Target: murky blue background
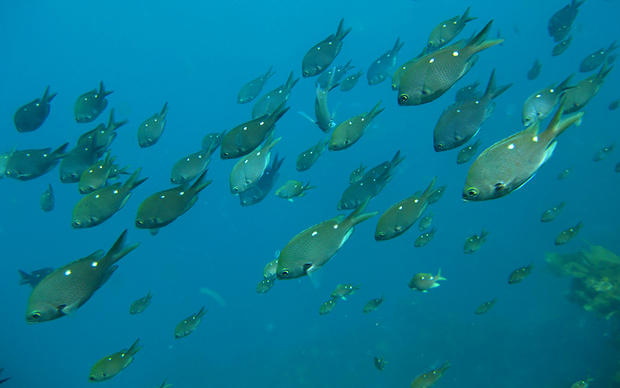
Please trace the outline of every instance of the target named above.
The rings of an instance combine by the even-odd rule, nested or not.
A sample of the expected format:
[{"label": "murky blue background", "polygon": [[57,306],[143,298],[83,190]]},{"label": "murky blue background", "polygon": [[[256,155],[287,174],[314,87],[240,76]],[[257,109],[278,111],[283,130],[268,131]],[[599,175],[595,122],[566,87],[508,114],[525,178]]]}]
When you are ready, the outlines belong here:
[{"label": "murky blue background", "polygon": [[[369,88],[364,77],[351,92],[332,91],[329,98],[332,108],[340,102],[336,122],[370,110],[381,99],[385,108],[366,135],[348,151],[324,154],[310,171],[298,174],[294,164],[297,155],[324,136],[296,111],[314,112],[314,79],[301,79],[292,92],[289,112],[278,122],[276,132],[283,139],[274,149],[285,158],[279,185],[290,179],[309,181],[318,187],[291,204],[272,195],[258,205],[243,209],[228,190],[228,176],[235,162],[213,158],[207,175],[214,183],[203,191],[195,207],[154,237],[133,227],[137,206],[150,194],[170,187],[170,169],[179,158],[199,150],[203,135],[229,129],[249,119],[252,106],[235,104],[239,88],[274,65],[275,75],[266,83],[265,92],[283,84],[291,70],[301,76],[301,59],[309,48],[335,31],[341,17],[352,28],[334,65],[351,62],[364,71],[400,37],[405,43],[398,64],[418,54],[436,23],[464,12],[467,5],[457,1],[232,1],[220,2],[121,1],[3,2],[0,6],[0,40],[2,92],[0,96],[0,150],[57,147],[106,121],[112,107],[118,120],[128,119],[111,148],[119,164],[142,168],[148,181],[137,188],[124,209],[96,229],[74,230],[70,227],[71,210],[80,197],[76,185],[60,184],[57,169],[34,181],[1,180],[0,204],[0,362],[7,387],[87,387],[89,370],[99,358],[130,346],[139,337],[144,346],[128,369],[104,384],[108,387],[158,387],[166,377],[176,387],[406,387],[416,375],[450,360],[453,364],[437,387],[565,387],[589,376],[596,378],[591,387],[607,387],[620,359],[608,341],[619,328],[617,317],[603,320],[566,300],[570,282],[545,272],[544,252],[575,252],[587,241],[620,254],[618,197],[620,174],[613,173],[620,151],[595,164],[594,152],[619,140],[618,112],[606,109],[618,97],[618,70],[611,71],[602,90],[586,108],[583,124],[562,134],[554,156],[525,187],[505,198],[483,203],[463,203],[460,194],[469,165],[456,165],[456,151],[437,154],[432,149],[432,130],[442,110],[453,102],[455,90],[480,78],[482,91],[494,67],[499,84],[514,82],[514,86],[497,99],[497,109],[478,135],[484,148],[521,129],[521,106],[529,94],[576,71],[582,58],[618,38],[619,1],[590,0],[582,6],[574,26],[572,46],[560,57],[551,57],[554,40],[547,35],[547,20],[568,1],[471,1],[471,14],[478,17],[461,33],[465,38],[494,18],[493,36],[499,27],[506,43],[481,53],[479,62],[452,90],[433,103],[415,107],[399,107],[388,82]],[[417,225],[400,238],[378,244],[373,237],[378,216],[360,225],[338,255],[318,273],[318,289],[307,279],[278,281],[270,292],[260,296],[255,290],[265,264],[299,231],[337,215],[336,204],[348,184],[349,173],[361,163],[373,166],[390,159],[399,148],[406,158],[393,180],[368,208],[384,212],[390,205],[426,187],[434,175],[449,188],[440,202],[430,207],[435,213],[436,238],[425,248],[413,248]],[[24,315],[30,287],[18,287],[18,271],[60,266],[103,248],[107,250],[125,228],[130,228],[128,241],[143,244],[123,260],[113,277],[75,315],[33,326],[26,325]],[[41,96],[47,84],[56,93],[49,118],[37,132],[18,134],[11,119],[18,107]],[[77,96],[98,86],[102,79],[111,93],[108,108],[93,124],[76,124],[72,113]],[[169,105],[167,127],[158,145],[140,150],[135,133],[140,123],[160,110],[166,101]],[[362,284],[360,290],[323,317],[317,311],[338,283]],[[425,294],[409,291],[406,285],[415,272],[438,272],[449,280]],[[198,330],[185,339],[174,340],[174,326],[204,305],[209,310]],[[463,255],[463,241],[483,228],[491,232],[485,245],[474,255]],[[556,234],[580,221],[585,225],[577,239],[560,248],[553,244]],[[57,199],[53,213],[41,213],[38,199],[51,182]],[[153,304],[141,315],[129,316],[129,304],[152,290]],[[510,272],[531,262],[537,267],[521,284],[507,285]],[[541,213],[564,200],[568,205],[553,223],[541,224]],[[372,314],[361,314],[365,302],[385,294],[385,303]],[[527,81],[526,73],[538,57],[544,66],[538,80]],[[487,315],[473,315],[477,305],[496,297],[499,301]],[[375,370],[372,357],[382,355],[389,361],[384,372]],[[569,179],[557,181],[559,171],[574,166]],[[201,287],[220,294],[222,303],[201,291]]]}]

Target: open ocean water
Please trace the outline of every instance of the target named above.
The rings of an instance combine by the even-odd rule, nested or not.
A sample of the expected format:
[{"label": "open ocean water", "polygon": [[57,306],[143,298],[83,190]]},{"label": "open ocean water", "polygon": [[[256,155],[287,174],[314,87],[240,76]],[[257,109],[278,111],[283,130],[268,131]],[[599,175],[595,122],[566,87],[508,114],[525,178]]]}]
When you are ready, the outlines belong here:
[{"label": "open ocean water", "polygon": [[[620,369],[620,313],[607,319],[568,301],[571,280],[548,273],[545,252],[574,253],[590,242],[620,255],[619,205],[620,175],[613,168],[620,160],[618,149],[602,162],[593,162],[595,152],[620,140],[619,112],[607,109],[610,102],[619,98],[619,70],[612,70],[598,95],[587,105],[581,127],[571,127],[561,136],[554,155],[524,187],[506,197],[487,202],[464,203],[460,197],[469,165],[456,165],[457,150],[435,153],[431,134],[441,112],[452,103],[457,89],[479,79],[483,91],[493,68],[499,84],[515,84],[496,100],[496,109],[477,135],[483,149],[521,129],[521,108],[528,95],[577,71],[583,57],[619,38],[620,1],[588,0],[581,8],[573,26],[571,47],[562,55],[552,58],[553,39],[547,33],[547,21],[569,0],[470,2],[436,0],[354,1],[107,1],[5,1],[0,4],[0,40],[2,92],[0,96],[0,150],[74,146],[79,135],[107,121],[112,107],[118,121],[127,119],[111,148],[118,164],[141,168],[148,180],[134,191],[126,206],[105,223],[91,229],[71,229],[71,213],[80,196],[76,184],[61,184],[57,169],[27,183],[7,178],[0,181],[0,305],[0,366],[6,387],[87,387],[90,369],[100,358],[128,347],[138,338],[144,347],[125,371],[101,385],[109,387],[159,387],[166,377],[173,387],[407,387],[415,376],[450,360],[452,366],[435,387],[568,387],[591,376],[591,388],[618,387]],[[291,71],[301,78],[301,60],[308,49],[334,32],[341,18],[351,30],[333,66],[352,62],[364,75],[352,92],[330,91],[329,102],[338,123],[369,110],[381,99],[385,108],[359,142],[346,151],[325,153],[308,172],[295,171],[295,157],[326,135],[296,112],[304,111],[313,117],[315,78],[300,79],[289,99],[290,110],[277,124],[276,135],[283,137],[273,150],[285,159],[276,188],[293,178],[317,186],[291,203],[271,194],[256,206],[242,207],[230,192],[227,179],[235,162],[213,156],[206,178],[214,180],[192,209],[154,236],[133,226],[138,206],[148,195],[171,187],[170,170],[177,160],[199,149],[203,135],[231,128],[250,119],[252,104],[236,104],[238,89],[273,66],[276,73],[266,84],[263,93],[283,84]],[[265,264],[300,231],[342,213],[335,208],[352,172],[361,163],[371,167],[392,158],[398,149],[406,158],[389,184],[368,206],[368,211],[380,211],[424,188],[434,176],[448,186],[444,197],[431,207],[437,232],[433,241],[421,249],[412,245],[419,232],[417,224],[401,237],[383,243],[373,239],[377,216],[361,224],[333,260],[316,273],[317,277],[280,281],[265,295],[255,292]],[[480,53],[478,63],[454,88],[434,102],[416,107],[399,107],[389,81],[369,87],[365,73],[371,62],[393,46],[398,37],[405,42],[398,65],[419,54],[435,24],[464,12],[468,5],[476,19],[456,39],[467,38],[493,18],[492,38],[499,27],[505,42]],[[118,271],[72,316],[29,326],[24,317],[31,287],[18,285],[18,270],[57,268],[101,249],[108,250],[124,229],[129,229],[128,240],[142,245],[119,262]],[[35,132],[17,133],[11,119],[17,108],[42,95],[47,85],[56,93],[47,122]],[[76,124],[72,110],[78,96],[98,86],[101,80],[110,91],[108,108],[92,123]],[[135,137],[138,126],[168,102],[167,129],[158,144],[141,150]],[[317,312],[338,283],[361,284],[361,288],[323,317]],[[438,273],[448,279],[426,294],[408,289],[407,284],[416,272]],[[203,306],[209,309],[198,329],[186,338],[174,339],[174,326]],[[488,241],[473,255],[463,254],[464,239],[488,229]],[[585,226],[575,239],[562,247],[553,245],[557,234],[581,221]],[[50,214],[39,210],[39,197],[51,182],[57,206]],[[129,315],[130,304],[150,291],[155,295],[149,308],[140,315]],[[532,262],[536,268],[520,284],[507,284],[509,273]],[[554,222],[540,223],[541,213],[565,200],[566,208]],[[385,293],[385,302],[371,314],[361,314],[365,303]],[[485,315],[473,314],[478,305],[497,297],[496,306]],[[539,78],[528,81],[526,74],[537,58],[543,64]],[[382,373],[373,367],[373,356],[389,361]],[[567,180],[557,180],[559,172],[574,167]],[[620,273],[609,282],[620,287]],[[572,82],[588,76],[577,72]]]}]

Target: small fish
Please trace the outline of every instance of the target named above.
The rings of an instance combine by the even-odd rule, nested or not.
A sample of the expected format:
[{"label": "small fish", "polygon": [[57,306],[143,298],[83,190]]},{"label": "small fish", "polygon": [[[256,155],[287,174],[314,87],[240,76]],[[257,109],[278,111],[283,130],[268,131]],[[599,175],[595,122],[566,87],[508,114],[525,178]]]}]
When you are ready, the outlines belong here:
[{"label": "small fish", "polygon": [[560,173],[558,176],[558,180],[562,180],[566,179],[569,175],[573,168],[574,167],[570,167],[570,168],[564,170],[560,172]]},{"label": "small fish", "polygon": [[517,269],[512,272],[509,277],[508,282],[510,284],[521,282],[525,277],[529,275],[531,271],[534,267],[533,263],[530,263],[528,266]]},{"label": "small fish", "polygon": [[267,292],[272,288],[274,284],[275,278],[271,279],[264,278],[261,282],[258,283],[257,288],[257,293],[262,294]]},{"label": "small fish", "polygon": [[71,226],[75,229],[80,229],[93,227],[102,223],[111,217],[125,205],[131,195],[132,190],[144,182],[147,178],[138,180],[142,168],[138,168],[124,184],[117,183],[88,194],[81,199],[75,206],[72,215]]},{"label": "small fish", "polygon": [[539,134],[539,122],[518,133],[496,143],[483,152],[473,163],[468,173],[462,195],[463,201],[481,201],[499,198],[507,195],[523,186],[533,177],[538,170],[551,156],[557,144],[557,137],[567,128],[581,120],[582,112],[570,116],[563,120],[561,119],[564,103],[562,103],[545,131]]},{"label": "small fish", "polygon": [[609,104],[608,109],[614,111],[612,110],[616,110],[620,105],[620,100],[614,100]]},{"label": "small fish", "polygon": [[278,172],[284,159],[285,158],[279,159],[278,154],[276,154],[272,162],[271,166],[266,169],[263,175],[253,187],[239,194],[239,197],[241,206],[250,206],[261,202],[269,193],[276,183],[280,175]]},{"label": "small fish", "polygon": [[445,192],[447,188],[447,185],[445,185],[433,190],[429,196],[427,201],[429,205],[433,204],[437,202],[441,199]]},{"label": "small fish", "polygon": [[100,88],[99,92],[95,89],[81,95],[75,103],[74,112],[75,119],[77,123],[86,123],[94,121],[105,109],[108,105],[108,101],[105,97],[114,92],[112,91],[106,91],[104,87],[103,80],[100,83]]},{"label": "small fish", "polygon": [[350,184],[354,184],[362,179],[364,175],[364,170],[367,168],[361,163],[360,162],[360,167],[351,172],[350,176],[349,181]]},{"label": "small fish", "polygon": [[169,224],[189,210],[195,204],[198,199],[198,194],[205,188],[212,183],[212,180],[205,181],[207,170],[190,186],[184,185],[155,193],[145,199],[140,205],[138,209],[135,221],[135,226],[139,229],[149,229],[152,235],[157,234],[160,228]]},{"label": "small fish", "polygon": [[205,309],[204,305],[197,313],[193,314],[187,318],[183,320],[176,326],[174,335],[176,339],[179,339],[187,336],[193,332],[197,328],[201,321],[202,317],[209,311]]},{"label": "small fish", "polygon": [[338,86],[340,79],[345,76],[347,72],[356,66],[351,66],[351,60],[344,65],[334,67],[322,73],[317,79],[314,85],[323,89],[328,89],[330,90]]},{"label": "small fish", "polygon": [[296,169],[301,172],[309,170],[324,152],[326,148],[327,144],[327,140],[319,140],[319,142],[314,146],[302,152],[298,157],[296,161]]},{"label": "small fish", "polygon": [[344,79],[340,84],[340,90],[344,92],[349,91],[354,87],[355,87],[363,73],[364,72],[360,70],[359,72]]},{"label": "small fish", "polygon": [[42,98],[38,98],[31,102],[19,108],[14,115],[13,119],[16,128],[18,132],[30,132],[39,129],[49,115],[50,111],[50,103],[57,93],[49,95],[49,91],[50,85],[46,89]]},{"label": "small fish", "polygon": [[542,65],[538,59],[537,59],[530,70],[528,71],[527,76],[528,80],[532,80],[536,79],[539,75],[541,71]]},{"label": "small fish", "polygon": [[29,298],[26,315],[26,323],[33,324],[53,320],[74,312],[93,296],[95,292],[106,282],[117,268],[116,262],[138,247],[140,243],[126,245],[127,229],[120,236],[105,256],[103,250],[99,250],[88,256],[68,264],[52,272],[41,280],[39,284],[34,288]]},{"label": "small fish", "polygon": [[117,136],[116,130],[128,123],[128,120],[124,120],[119,122],[115,122],[114,109],[111,109],[107,127],[106,125],[100,124],[94,129],[86,132],[79,137],[78,142],[78,146],[85,146],[90,145],[94,137],[93,147],[97,149],[101,155],[111,144]]},{"label": "small fish", "polygon": [[593,71],[601,65],[606,62],[608,54],[612,51],[618,48],[620,46],[616,46],[616,40],[606,49],[603,48],[598,50],[584,58],[580,65],[579,72],[586,72]]},{"label": "small fish", "polygon": [[560,204],[549,209],[544,212],[541,217],[541,222],[549,222],[554,220],[561,212],[564,208],[566,204],[563,200]]},{"label": "small fish", "polygon": [[432,227],[431,231],[426,233],[422,234],[416,238],[414,242],[414,246],[417,248],[426,246],[434,237],[435,232],[436,234],[436,229]]},{"label": "small fish", "polygon": [[355,293],[360,287],[360,285],[346,284],[339,284],[333,292],[332,291],[331,297],[334,299],[341,299],[346,301],[346,297]]},{"label": "small fish", "polygon": [[343,43],[342,41],[351,30],[351,27],[345,30],[343,26],[344,22],[344,19],[342,19],[335,34],[329,36],[325,39],[313,46],[305,55],[302,61],[302,74],[304,78],[315,76],[327,70],[342,48]]},{"label": "small fish", "polygon": [[34,289],[41,281],[41,280],[55,270],[52,268],[47,267],[38,270],[32,271],[30,274],[23,271],[19,270],[18,271],[21,277],[19,284],[24,285],[28,284]]},{"label": "small fish", "polygon": [[479,138],[475,143],[465,147],[457,154],[457,164],[463,164],[468,162],[476,153],[478,148],[481,144],[481,140]]},{"label": "small fish", "polygon": [[441,276],[441,272],[440,268],[436,277],[429,273],[418,273],[413,276],[408,285],[409,289],[415,290],[426,293],[429,289],[441,286],[436,282],[443,280],[448,280]]},{"label": "small fish", "polygon": [[6,161],[5,172],[5,176],[11,178],[23,181],[31,180],[39,177],[51,171],[55,166],[59,164],[61,159],[67,157],[66,149],[69,143],[65,143],[53,152],[51,148],[39,149],[15,150],[11,151]]},{"label": "small fish", "polygon": [[588,379],[575,382],[571,387],[572,388],[588,388],[590,382],[594,380],[593,378],[588,378]]},{"label": "small fish", "polygon": [[325,315],[331,312],[336,305],[337,301],[337,298],[333,298],[322,304],[319,310],[319,314],[321,315]]},{"label": "small fish", "polygon": [[383,294],[380,298],[373,299],[367,302],[364,307],[363,309],[363,313],[369,313],[376,310],[383,302],[385,298]]},{"label": "small fish", "polygon": [[278,259],[275,259],[267,263],[263,269],[263,278],[272,280],[276,278],[277,274],[277,271]]},{"label": "small fish", "polygon": [[96,144],[96,140],[93,136],[88,144],[79,144],[71,150],[69,151],[68,155],[61,160],[59,167],[59,172],[61,183],[78,183],[84,173],[96,163],[104,150],[97,149]]},{"label": "small fish", "polygon": [[347,241],[353,232],[356,225],[376,215],[378,212],[363,213],[369,202],[368,198],[354,211],[346,219],[342,214],[336,217],[313,226],[296,235],[282,250],[278,262],[277,276],[279,280],[299,278],[317,271],[331,259]]},{"label": "small fish", "polygon": [[166,122],[166,118],[168,110],[167,101],[159,114],[155,114],[146,120],[139,126],[137,134],[138,139],[138,143],[141,148],[146,148],[155,145],[161,137],[165,128]]},{"label": "small fish", "polygon": [[203,138],[202,143],[202,148],[205,149],[211,149],[211,152],[215,152],[215,151],[221,144],[226,131],[224,130],[223,132],[217,133],[218,132],[208,134]]},{"label": "small fish", "polygon": [[556,237],[555,241],[555,245],[561,245],[565,244],[569,242],[578,234],[580,230],[583,226],[582,222],[580,222],[575,226],[567,229],[563,231]]},{"label": "small fish", "polygon": [[537,122],[544,120],[553,110],[557,105],[563,93],[573,87],[568,85],[573,75],[572,73],[571,75],[558,85],[552,84],[547,87],[537,91],[528,97],[525,102],[522,111],[522,122],[525,127],[532,125]]},{"label": "small fish", "polygon": [[266,73],[258,77],[244,85],[240,90],[238,94],[237,103],[242,104],[248,103],[258,96],[267,81],[275,72],[271,72],[273,67],[270,67]]},{"label": "small fish", "polygon": [[606,64],[604,64],[596,75],[591,76],[580,81],[572,88],[565,93],[565,108],[564,113],[572,113],[584,108],[589,102],[600,90],[604,83],[605,78],[613,68],[613,66],[608,68]]},{"label": "small fish", "polygon": [[235,165],[232,170],[229,179],[229,184],[230,190],[233,195],[237,195],[249,189],[256,184],[263,174],[269,164],[271,155],[271,150],[281,139],[281,137],[274,139],[274,132],[271,133],[263,145],[263,146],[242,157]]},{"label": "small fish", "polygon": [[291,202],[293,202],[293,198],[305,196],[307,190],[315,188],[315,186],[310,186],[308,181],[308,183],[304,185],[302,182],[290,180],[281,187],[276,191],[275,195],[281,198],[286,199]]},{"label": "small fish", "polygon": [[383,371],[385,367],[385,366],[388,362],[384,360],[383,356],[378,358],[376,357],[374,357],[374,364],[377,370],[378,369],[379,371]]},{"label": "small fish", "polygon": [[338,84],[333,82],[333,75],[335,72],[335,68],[333,70],[322,74],[322,76],[329,73],[329,76],[324,87],[317,85],[315,91],[316,98],[315,101],[315,114],[316,120],[313,119],[305,113],[300,111],[299,114],[306,118],[311,122],[318,126],[324,133],[329,133],[335,126],[334,118],[335,116],[335,110],[331,113],[330,113],[327,101],[329,91],[338,86]]},{"label": "small fish", "polygon": [[367,130],[375,117],[384,110],[384,108],[378,109],[382,101],[379,101],[371,111],[367,113],[366,112],[346,120],[335,128],[329,141],[328,148],[331,151],[340,151],[349,148],[359,140]]},{"label": "small fish", "polygon": [[398,38],[393,48],[386,52],[373,62],[371,64],[367,72],[367,80],[369,85],[376,85],[383,82],[391,75],[392,75],[398,58],[398,54],[404,43],[400,43],[400,38]]},{"label": "small fish", "polygon": [[613,144],[602,149],[596,152],[593,159],[595,161],[601,161],[605,159],[613,150],[615,146],[615,142]]},{"label": "small fish", "polygon": [[426,216],[421,219],[419,223],[419,227],[420,231],[423,231],[429,228],[432,222],[434,215],[434,214],[431,210],[430,213]]},{"label": "small fish", "polygon": [[112,169],[113,163],[116,158],[110,156],[111,151],[109,149],[103,161],[99,161],[82,173],[78,185],[78,189],[81,194],[87,194],[103,188],[106,184]]},{"label": "small fish", "polygon": [[458,90],[455,96],[455,100],[456,102],[460,102],[472,97],[477,94],[476,90],[479,85],[480,85],[480,81],[478,80],[474,83],[466,86]]},{"label": "small fish", "polygon": [[138,344],[140,340],[138,338],[129,349],[125,349],[100,359],[92,368],[89,377],[89,381],[96,382],[104,381],[112,378],[115,376],[127,367],[133,362],[133,356],[144,347]]},{"label": "small fish", "polygon": [[411,384],[410,388],[428,388],[432,386],[441,378],[443,374],[451,365],[450,361],[446,361],[440,368],[429,371],[421,374],[414,378]]},{"label": "small fish", "polygon": [[179,185],[190,182],[202,174],[208,168],[212,151],[209,147],[208,149],[202,149],[199,151],[182,158],[176,162],[172,169],[170,183]]},{"label": "small fish", "polygon": [[475,234],[469,237],[465,240],[464,249],[464,254],[471,254],[479,250],[482,245],[486,240],[487,235],[488,236],[489,232],[484,230],[484,228],[479,236]]},{"label": "small fish", "polygon": [[470,7],[468,7],[463,16],[456,16],[450,19],[443,21],[436,26],[433,29],[428,40],[427,47],[431,50],[436,50],[444,46],[454,39],[465,27],[467,23],[478,18],[469,15]]},{"label": "small fish", "polygon": [[285,84],[278,87],[259,98],[255,103],[252,109],[252,119],[256,119],[262,116],[268,115],[271,116],[279,109],[283,109],[284,108],[293,88],[299,80],[299,78],[295,79],[293,71],[291,72]]},{"label": "small fish", "polygon": [[552,56],[558,56],[564,53],[570,45],[572,41],[573,37],[571,34],[568,38],[560,42],[555,45],[552,51]]},{"label": "small fish", "polygon": [[548,23],[548,28],[549,36],[553,37],[555,42],[562,41],[569,33],[573,23],[579,11],[578,7],[582,5],[585,1],[572,0],[571,4],[567,5],[555,13],[550,19]]},{"label": "small fish", "polygon": [[40,200],[40,207],[43,212],[50,212],[54,209],[55,199],[53,194],[53,190],[51,184],[48,184],[48,189],[41,195]]},{"label": "small fish", "polygon": [[494,300],[488,301],[486,302],[477,307],[476,311],[475,309],[475,314],[480,315],[487,313],[494,305],[496,303],[497,299],[492,299]]},{"label": "small fish", "polygon": [[146,296],[143,297],[133,302],[130,307],[130,314],[134,315],[135,314],[139,314],[141,313],[150,305],[153,294],[149,291]]}]

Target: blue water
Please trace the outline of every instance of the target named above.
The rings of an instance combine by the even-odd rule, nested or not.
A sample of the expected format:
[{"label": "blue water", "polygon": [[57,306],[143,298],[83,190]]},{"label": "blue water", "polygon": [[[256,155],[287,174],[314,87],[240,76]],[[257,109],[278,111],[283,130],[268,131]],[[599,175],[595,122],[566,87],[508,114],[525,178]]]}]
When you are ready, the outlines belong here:
[{"label": "blue water", "polygon": [[[237,90],[273,65],[277,73],[266,83],[265,92],[285,82],[290,70],[301,76],[301,59],[309,48],[335,31],[341,17],[352,30],[334,64],[352,63],[364,71],[400,37],[405,43],[399,64],[418,54],[435,24],[465,11],[463,2],[438,0],[374,2],[317,0],[312,2],[231,0],[223,2],[115,1],[5,2],[1,3],[0,44],[2,77],[0,150],[57,147],[108,120],[109,108],[115,108],[117,120],[128,119],[111,148],[119,164],[142,168],[148,181],[138,187],[125,207],[106,223],[91,229],[73,230],[70,226],[72,208],[80,198],[76,185],[60,184],[57,170],[29,182],[1,180],[0,257],[0,362],[7,387],[86,387],[91,366],[100,358],[129,346],[139,337],[144,346],[130,367],[103,385],[110,387],[159,387],[165,378],[176,387],[406,387],[415,376],[448,360],[453,364],[436,387],[565,387],[591,375],[591,387],[609,387],[620,356],[608,341],[619,329],[617,315],[606,321],[566,300],[571,279],[556,277],[545,270],[544,252],[570,253],[581,249],[585,240],[620,254],[618,197],[620,177],[613,169],[620,159],[618,150],[601,163],[591,161],[596,151],[619,141],[618,112],[606,109],[618,97],[619,70],[612,70],[599,94],[588,104],[582,125],[563,133],[553,157],[526,186],[505,198],[483,203],[463,203],[460,194],[469,165],[456,165],[456,151],[437,154],[432,149],[432,130],[442,110],[452,103],[456,89],[480,79],[483,90],[493,67],[499,84],[514,82],[514,86],[497,99],[497,108],[478,135],[484,148],[521,129],[521,106],[529,94],[576,71],[582,58],[618,38],[619,1],[590,0],[582,6],[574,26],[572,46],[561,57],[550,57],[554,42],[547,34],[547,20],[568,0],[491,2],[471,1],[471,14],[478,17],[461,34],[466,37],[492,19],[507,41],[480,54],[479,62],[453,89],[434,102],[416,107],[399,107],[388,82],[369,88],[364,77],[350,93],[330,92],[330,106],[341,102],[336,122],[369,110],[381,99],[385,108],[366,135],[348,151],[325,153],[308,173],[295,171],[296,156],[324,136],[296,111],[314,112],[314,79],[300,79],[289,100],[291,109],[277,124],[277,135],[283,138],[274,150],[285,158],[279,185],[290,179],[309,181],[318,187],[291,204],[272,195],[256,206],[242,208],[228,190],[228,176],[235,162],[213,158],[207,175],[212,181],[193,208],[154,237],[133,227],[137,207],[149,194],[169,188],[170,169],[177,160],[199,149],[203,135],[229,129],[249,119],[252,105],[236,105]],[[301,230],[337,215],[336,204],[348,183],[349,173],[361,163],[373,166],[390,159],[399,148],[406,158],[393,180],[368,206],[383,213],[390,205],[424,188],[434,176],[449,189],[434,206],[436,237],[426,248],[413,248],[418,225],[399,238],[378,244],[373,238],[377,217],[361,224],[336,257],[317,273],[316,287],[308,278],[277,282],[271,291],[261,296],[255,290],[265,264]],[[27,325],[24,318],[30,287],[18,285],[17,269],[56,268],[101,249],[109,249],[120,233],[129,228],[128,241],[143,243],[120,262],[115,274],[75,315],[36,325]],[[20,134],[15,131],[11,118],[18,107],[42,95],[47,84],[56,93],[49,118],[38,131]],[[108,108],[93,124],[76,124],[72,113],[77,96],[98,86],[102,79],[111,93]],[[135,133],[140,123],[160,110],[165,101],[170,105],[167,127],[158,145],[140,150]],[[317,311],[338,283],[362,284],[360,290],[323,317]],[[410,291],[406,285],[415,272],[438,272],[449,280],[426,294]],[[209,311],[197,331],[178,341],[173,335],[176,324],[205,305]],[[463,255],[463,241],[483,228],[491,232],[485,245],[474,255]],[[577,239],[559,248],[553,244],[556,234],[580,221],[585,225]],[[38,199],[49,183],[55,188],[56,208],[52,213],[41,213]],[[507,285],[509,272],[532,262],[537,266],[521,284]],[[129,305],[152,290],[152,305],[141,315],[129,316]],[[555,222],[541,224],[541,213],[564,200],[568,205]],[[376,312],[362,315],[363,304],[385,293],[386,299]],[[526,73],[538,57],[544,66],[538,79],[528,82]],[[487,315],[475,316],[475,307],[496,297],[499,301]],[[372,357],[383,355],[388,362],[384,372],[375,370]],[[558,172],[573,166],[569,179],[558,181]],[[200,291],[202,287],[218,293],[223,303]]]}]

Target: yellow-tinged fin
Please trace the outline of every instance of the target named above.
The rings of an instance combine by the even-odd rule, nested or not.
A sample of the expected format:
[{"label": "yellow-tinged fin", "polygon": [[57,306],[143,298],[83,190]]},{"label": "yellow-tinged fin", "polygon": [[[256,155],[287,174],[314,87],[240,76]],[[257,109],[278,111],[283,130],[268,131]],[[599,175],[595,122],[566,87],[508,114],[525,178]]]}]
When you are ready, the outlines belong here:
[{"label": "yellow-tinged fin", "polygon": [[112,259],[111,264],[115,263],[123,257],[138,247],[141,243],[135,243],[125,246],[127,235],[128,230],[126,228],[122,233],[109,251],[107,252],[106,257]]},{"label": "yellow-tinged fin", "polygon": [[464,49],[469,51],[471,55],[475,54],[486,49],[498,44],[502,43],[505,39],[484,40],[489,31],[492,25],[493,21],[492,19],[479,33],[468,42]]},{"label": "yellow-tinged fin", "polygon": [[367,198],[362,204],[346,218],[345,221],[350,220],[352,227],[378,214],[378,211],[371,212],[367,213],[363,213],[367,206],[371,198]]},{"label": "yellow-tinged fin", "polygon": [[580,125],[582,116],[585,112],[581,111],[568,116],[563,119],[562,117],[564,102],[564,98],[559,107],[554,115],[552,120],[546,129],[541,135],[541,137],[544,137],[546,141],[550,143],[561,134],[569,127],[574,124]]},{"label": "yellow-tinged fin", "polygon": [[438,271],[438,274],[434,277],[436,278],[435,281],[443,280],[447,280],[447,279],[442,277],[441,274],[441,267]]}]

